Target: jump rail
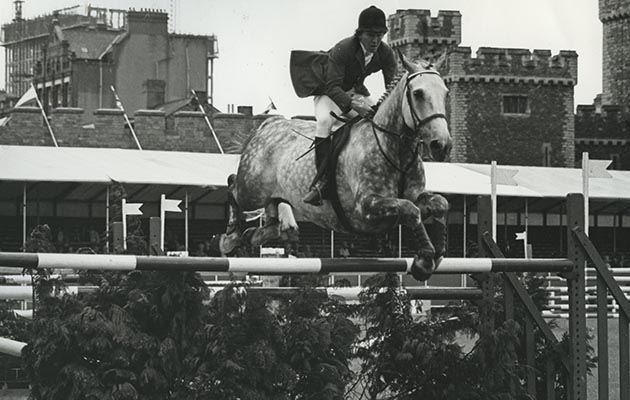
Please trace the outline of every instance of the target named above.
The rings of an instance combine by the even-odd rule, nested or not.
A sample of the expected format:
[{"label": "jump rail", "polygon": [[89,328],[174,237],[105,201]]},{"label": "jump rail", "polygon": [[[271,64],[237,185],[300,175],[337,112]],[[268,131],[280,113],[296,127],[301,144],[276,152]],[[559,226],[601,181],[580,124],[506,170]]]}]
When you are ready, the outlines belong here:
[{"label": "jump rail", "polygon": [[26,343],[17,341],[11,339],[5,338],[0,337],[0,353],[5,354],[11,355],[16,357],[20,357],[22,349],[26,346]]},{"label": "jump rail", "polygon": [[[189,271],[200,271],[222,273],[249,273],[261,275],[270,274],[314,274],[357,273],[409,273],[414,258],[232,258],[111,255],[39,253],[0,253],[0,266],[19,268],[68,268],[80,270],[112,270],[129,271],[134,270]],[[462,274],[492,272],[567,272],[572,270],[574,263],[569,259],[503,259],[481,258],[443,258],[434,274]]]}]

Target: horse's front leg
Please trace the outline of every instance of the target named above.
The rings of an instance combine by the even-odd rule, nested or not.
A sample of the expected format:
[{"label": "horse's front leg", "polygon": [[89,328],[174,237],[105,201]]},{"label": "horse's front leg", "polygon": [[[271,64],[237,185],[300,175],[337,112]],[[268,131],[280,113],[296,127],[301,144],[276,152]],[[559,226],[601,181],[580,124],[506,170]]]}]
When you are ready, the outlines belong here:
[{"label": "horse's front leg", "polygon": [[446,226],[447,222],[446,215],[448,211],[449,207],[448,201],[441,195],[429,192],[423,192],[418,197],[414,203],[420,208],[423,223],[430,223],[428,230],[429,237],[435,248],[437,261],[446,255],[446,236],[447,230]]},{"label": "horse's front leg", "polygon": [[422,221],[422,212],[414,203],[406,199],[390,198],[374,195],[370,195],[358,202],[360,208],[359,212],[363,213],[368,220],[375,226],[385,226],[399,223],[409,228],[413,235],[416,246],[415,250],[414,261],[411,268],[411,272],[415,279],[422,281],[428,280],[436,267],[435,258],[436,252]]}]

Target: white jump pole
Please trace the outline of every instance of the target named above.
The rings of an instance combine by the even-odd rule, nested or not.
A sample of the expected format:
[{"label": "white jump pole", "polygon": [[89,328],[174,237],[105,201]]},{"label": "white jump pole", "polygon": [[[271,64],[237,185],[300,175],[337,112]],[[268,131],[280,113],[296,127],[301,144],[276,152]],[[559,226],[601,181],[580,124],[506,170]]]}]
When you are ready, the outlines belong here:
[{"label": "white jump pole", "polygon": [[0,353],[6,354],[17,357],[21,357],[22,350],[26,345],[26,343],[17,341],[10,339],[4,338],[0,338]]}]

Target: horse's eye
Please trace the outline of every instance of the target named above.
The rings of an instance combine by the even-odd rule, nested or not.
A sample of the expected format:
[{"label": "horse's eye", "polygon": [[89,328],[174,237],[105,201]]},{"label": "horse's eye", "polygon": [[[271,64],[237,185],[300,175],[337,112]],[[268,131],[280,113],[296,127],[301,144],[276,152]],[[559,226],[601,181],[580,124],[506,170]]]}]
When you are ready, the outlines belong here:
[{"label": "horse's eye", "polygon": [[424,91],[421,89],[417,89],[413,91],[413,95],[418,99],[422,99],[424,96]]}]

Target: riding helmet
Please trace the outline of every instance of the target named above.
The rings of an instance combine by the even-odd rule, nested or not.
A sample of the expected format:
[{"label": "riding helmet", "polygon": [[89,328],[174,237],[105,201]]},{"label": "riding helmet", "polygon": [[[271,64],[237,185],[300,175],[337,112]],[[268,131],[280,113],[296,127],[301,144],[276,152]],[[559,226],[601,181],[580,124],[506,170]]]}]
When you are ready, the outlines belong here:
[{"label": "riding helmet", "polygon": [[384,12],[380,9],[374,6],[370,6],[370,7],[362,11],[359,16],[359,23],[358,30],[363,31],[376,32],[386,33],[388,30],[386,23],[386,18]]}]

